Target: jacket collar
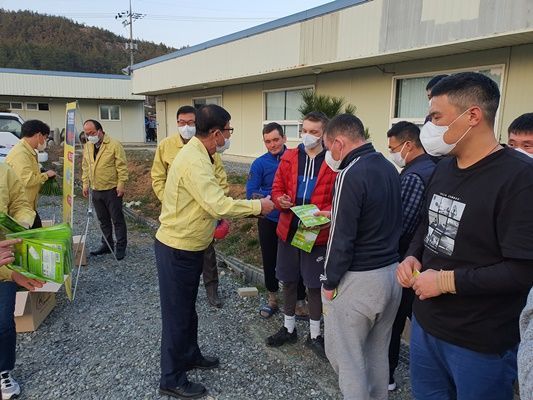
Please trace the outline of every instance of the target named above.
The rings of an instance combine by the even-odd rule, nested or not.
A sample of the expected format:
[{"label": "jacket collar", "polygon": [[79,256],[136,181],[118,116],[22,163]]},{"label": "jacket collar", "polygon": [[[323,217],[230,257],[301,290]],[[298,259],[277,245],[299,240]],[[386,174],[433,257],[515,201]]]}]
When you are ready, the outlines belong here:
[{"label": "jacket collar", "polygon": [[419,156],[412,160],[407,164],[406,165],[404,169],[405,170],[419,163],[427,161],[431,161],[432,162],[431,156],[429,156],[429,155],[425,153],[420,155]]},{"label": "jacket collar", "polygon": [[21,139],[22,143],[25,149],[31,153],[33,155],[37,155],[37,154],[36,150],[32,148],[28,142],[24,139]]},{"label": "jacket collar", "polygon": [[208,152],[206,148],[202,142],[195,136],[193,136],[186,145],[190,145],[194,147],[204,155],[208,157],[210,159],[211,163],[214,163],[214,158]]},{"label": "jacket collar", "polygon": [[375,148],[374,148],[372,143],[369,142],[353,150],[347,154],[347,155],[342,161],[339,168],[342,169],[352,162],[355,158],[360,157],[364,155],[376,152]]},{"label": "jacket collar", "polygon": [[268,156],[269,157],[278,161],[279,161],[284,154],[287,149],[288,148],[284,145],[282,149],[279,154],[274,155],[269,152],[266,153]]}]

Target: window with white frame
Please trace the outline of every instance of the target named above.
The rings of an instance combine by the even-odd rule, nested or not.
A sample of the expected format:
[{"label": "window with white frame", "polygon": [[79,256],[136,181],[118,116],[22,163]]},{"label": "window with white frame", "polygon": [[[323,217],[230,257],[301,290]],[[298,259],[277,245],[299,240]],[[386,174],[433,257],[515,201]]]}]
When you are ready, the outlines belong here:
[{"label": "window with white frame", "polygon": [[222,97],[220,96],[212,96],[210,97],[205,97],[193,98],[192,100],[193,106],[197,109],[204,105],[209,104],[215,104],[220,106],[222,102]]},{"label": "window with white frame", "polygon": [[23,105],[22,102],[13,102],[4,101],[0,102],[0,110],[10,111],[15,110],[21,110],[23,109]]},{"label": "window with white frame", "polygon": [[117,121],[121,119],[120,116],[120,106],[118,105],[100,105],[99,108],[100,119],[103,120],[113,121]]},{"label": "window with white frame", "polygon": [[[25,103],[26,109],[26,110],[31,111],[49,111],[49,103],[25,102],[27,103]],[[18,103],[18,104],[22,107],[22,103]]]},{"label": "window with white frame", "polygon": [[483,67],[465,70],[444,71],[421,76],[411,76],[395,78],[393,90],[394,99],[391,122],[391,126],[402,120],[406,120],[414,123],[420,126],[424,124],[425,119],[428,113],[429,105],[425,87],[432,77],[439,74],[450,74],[469,71],[482,73],[496,82],[501,92],[503,79],[503,65],[491,67]]},{"label": "window with white frame", "polygon": [[306,87],[304,88],[286,89],[282,90],[268,91],[264,92],[265,96],[264,100],[265,108],[265,118],[263,125],[273,122],[279,123],[283,128],[288,139],[298,139],[301,122],[301,115],[298,109],[303,105],[302,93],[306,90],[312,89],[312,87]]}]

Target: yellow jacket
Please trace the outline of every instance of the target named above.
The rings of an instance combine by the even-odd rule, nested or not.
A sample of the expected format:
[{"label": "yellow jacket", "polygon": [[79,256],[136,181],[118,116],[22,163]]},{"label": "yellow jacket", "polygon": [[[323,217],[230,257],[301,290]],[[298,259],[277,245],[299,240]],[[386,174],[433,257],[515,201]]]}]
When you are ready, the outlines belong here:
[{"label": "yellow jacket", "polygon": [[[24,188],[14,171],[5,163],[0,163],[0,211],[7,214],[22,224],[29,226],[33,224],[35,217],[35,212],[28,202]],[[11,280],[12,271],[4,266],[0,268],[0,281]]]},{"label": "yellow jacket", "polygon": [[6,163],[0,163],[0,211],[10,216],[20,223],[27,226],[32,226],[35,218],[35,212],[28,202],[24,188],[16,174]]},{"label": "yellow jacket", "polygon": [[[169,168],[177,154],[184,146],[183,140],[179,134],[175,134],[162,140],[157,147],[151,171],[152,183],[152,187],[158,199],[162,201]],[[226,196],[229,192],[229,186],[227,180],[227,176],[220,156],[217,152],[213,157],[215,170],[215,175]]]},{"label": "yellow jacket", "polygon": [[107,190],[117,188],[124,190],[124,186],[128,179],[128,172],[125,152],[120,142],[105,134],[96,158],[94,158],[94,145],[88,142],[84,145],[82,167],[82,174],[83,188],[87,190],[90,186],[93,190]]},{"label": "yellow jacket", "polygon": [[5,161],[15,172],[24,187],[25,192],[28,202],[33,209],[36,210],[39,196],[39,192],[43,183],[49,179],[46,173],[41,173],[36,151],[28,144],[26,140],[21,139],[11,150],[8,154]]},{"label": "yellow jacket", "polygon": [[200,251],[206,249],[213,239],[216,220],[223,218],[240,217],[261,214],[261,204],[259,200],[235,200],[226,196],[215,176],[214,162],[199,139],[193,137],[180,151],[169,168],[168,177],[163,196],[162,211],[159,219],[161,224],[156,234],[156,238],[165,245],[177,249],[191,251]]}]

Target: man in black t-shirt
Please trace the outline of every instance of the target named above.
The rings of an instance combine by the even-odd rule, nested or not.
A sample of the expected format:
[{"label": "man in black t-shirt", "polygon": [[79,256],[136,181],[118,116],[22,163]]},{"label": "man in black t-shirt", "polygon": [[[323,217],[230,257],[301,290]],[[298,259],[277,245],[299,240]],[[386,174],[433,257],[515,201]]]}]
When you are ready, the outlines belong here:
[{"label": "man in black t-shirt", "polygon": [[502,148],[495,138],[493,126],[500,96],[497,85],[487,77],[476,73],[459,73],[443,79],[433,88],[430,110],[431,119],[422,129],[420,138],[427,152],[433,156],[452,154],[439,163],[427,188],[423,219],[407,253],[407,258],[398,266],[397,277],[403,287],[412,287],[416,294],[411,339],[411,378],[414,397],[419,400],[448,399],[467,399],[500,400],[513,398],[513,383],[517,376],[516,355],[519,340],[518,319],[533,281],[533,213],[527,211],[533,202],[533,161],[526,156],[508,148]]}]

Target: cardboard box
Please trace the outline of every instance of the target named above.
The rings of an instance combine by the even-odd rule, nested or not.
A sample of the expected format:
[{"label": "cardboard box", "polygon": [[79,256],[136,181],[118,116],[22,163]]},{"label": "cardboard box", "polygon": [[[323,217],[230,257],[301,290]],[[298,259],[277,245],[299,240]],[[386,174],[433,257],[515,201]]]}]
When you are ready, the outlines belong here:
[{"label": "cardboard box", "polygon": [[[85,238],[80,235],[75,235],[77,236],[73,236],[73,253],[75,256],[75,261],[74,266],[80,266],[78,265],[86,266],[87,264],[87,251],[85,245]],[[80,263],[81,260],[81,265]]]},{"label": "cardboard box", "polygon": [[15,314],[16,332],[30,332],[35,331],[44,320],[50,313],[56,304],[55,292],[39,292],[19,291],[16,295]]}]

